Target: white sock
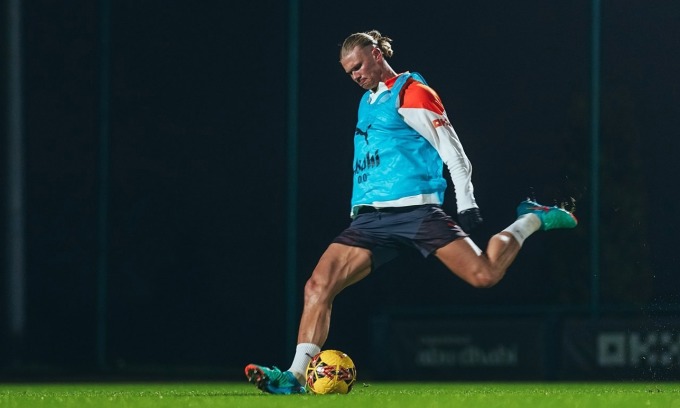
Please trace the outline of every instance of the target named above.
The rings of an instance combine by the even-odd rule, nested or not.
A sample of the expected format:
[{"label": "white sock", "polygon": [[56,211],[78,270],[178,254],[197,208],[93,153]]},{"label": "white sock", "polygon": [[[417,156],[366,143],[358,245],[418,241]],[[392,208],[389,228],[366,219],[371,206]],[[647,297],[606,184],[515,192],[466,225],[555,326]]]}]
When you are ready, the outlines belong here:
[{"label": "white sock", "polygon": [[535,214],[529,213],[521,216],[513,223],[502,231],[512,234],[517,241],[522,246],[525,239],[535,232],[539,230],[541,226],[541,222],[539,218]]},{"label": "white sock", "polygon": [[314,344],[310,343],[301,343],[297,345],[296,350],[295,356],[291,366],[287,371],[290,371],[299,378],[304,378],[306,374],[306,370],[309,363],[314,356],[320,352],[320,347]]}]

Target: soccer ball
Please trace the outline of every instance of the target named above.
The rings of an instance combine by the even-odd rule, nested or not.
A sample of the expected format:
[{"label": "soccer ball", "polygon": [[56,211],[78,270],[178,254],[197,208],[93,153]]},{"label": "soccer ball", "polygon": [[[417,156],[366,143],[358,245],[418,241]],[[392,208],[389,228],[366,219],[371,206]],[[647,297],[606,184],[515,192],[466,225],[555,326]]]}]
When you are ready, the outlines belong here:
[{"label": "soccer ball", "polygon": [[306,374],[307,389],[316,394],[334,394],[332,393],[346,394],[350,392],[356,380],[356,368],[351,358],[346,354],[340,351],[334,350],[324,350],[313,357],[308,366]]}]

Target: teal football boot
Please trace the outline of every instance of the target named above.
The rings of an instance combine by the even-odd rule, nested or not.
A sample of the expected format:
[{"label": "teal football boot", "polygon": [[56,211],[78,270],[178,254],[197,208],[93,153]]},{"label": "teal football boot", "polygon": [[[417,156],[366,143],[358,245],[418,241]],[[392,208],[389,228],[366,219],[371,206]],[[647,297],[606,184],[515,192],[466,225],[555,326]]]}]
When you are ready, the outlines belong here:
[{"label": "teal football boot", "polygon": [[534,214],[541,220],[541,230],[566,229],[577,227],[578,222],[575,216],[570,212],[562,208],[555,206],[550,207],[542,205],[530,200],[522,201],[517,208],[517,217],[528,214]]},{"label": "teal football boot", "polygon": [[296,394],[302,394],[306,393],[305,387],[299,383],[294,374],[289,371],[282,372],[279,368],[275,367],[269,368],[253,364],[250,364],[245,367],[245,374],[249,381],[257,386],[261,391],[273,394],[285,395]]}]

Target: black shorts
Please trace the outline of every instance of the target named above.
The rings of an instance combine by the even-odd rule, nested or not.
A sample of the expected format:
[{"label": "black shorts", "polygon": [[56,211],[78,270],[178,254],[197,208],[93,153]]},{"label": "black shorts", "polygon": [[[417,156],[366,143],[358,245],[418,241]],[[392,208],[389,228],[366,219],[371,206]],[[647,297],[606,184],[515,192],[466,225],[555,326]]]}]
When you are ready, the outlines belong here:
[{"label": "black shorts", "polygon": [[468,236],[456,223],[456,222],[437,205],[420,205],[421,206],[385,208],[387,209],[374,209],[370,207],[364,207],[354,219],[348,228],[335,238],[333,242],[367,249],[372,252],[373,270],[398,256],[400,250],[407,248],[415,248],[425,257],[454,240]]}]

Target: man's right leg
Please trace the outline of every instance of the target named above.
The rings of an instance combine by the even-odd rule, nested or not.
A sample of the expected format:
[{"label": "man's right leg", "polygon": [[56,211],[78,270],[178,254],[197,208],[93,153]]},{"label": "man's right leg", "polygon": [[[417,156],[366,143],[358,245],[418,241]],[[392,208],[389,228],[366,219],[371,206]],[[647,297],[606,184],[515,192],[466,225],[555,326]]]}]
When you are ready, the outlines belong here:
[{"label": "man's right leg", "polygon": [[525,200],[517,208],[518,219],[500,233],[493,235],[488,243],[485,251],[480,250],[469,238],[460,239],[452,242],[437,250],[435,254],[452,272],[475,287],[491,287],[503,278],[507,269],[514,260],[526,238],[538,230],[546,230],[570,228],[574,228],[578,223],[573,214],[559,207],[544,206],[532,201]]},{"label": "man's right leg", "polygon": [[[325,251],[307,282],[304,291],[304,306],[298,333],[298,345],[315,345],[320,349],[325,342],[329,333],[332,303],[336,295],[340,293],[343,289],[357,282],[367,276],[371,270],[371,252],[367,249],[334,243]],[[246,376],[263,391],[278,394],[287,394],[304,392],[303,386],[306,366],[313,356],[301,355],[296,354],[305,354],[304,347],[298,347],[293,364],[288,371],[282,372],[275,367],[271,369],[251,364],[246,367]],[[293,383],[292,378],[298,380]]]}]

